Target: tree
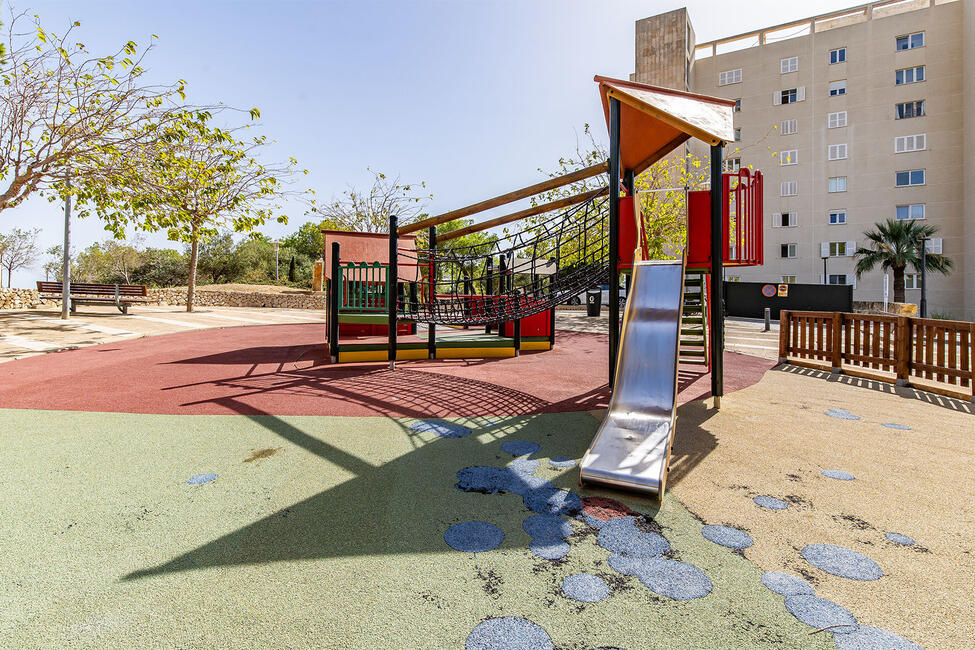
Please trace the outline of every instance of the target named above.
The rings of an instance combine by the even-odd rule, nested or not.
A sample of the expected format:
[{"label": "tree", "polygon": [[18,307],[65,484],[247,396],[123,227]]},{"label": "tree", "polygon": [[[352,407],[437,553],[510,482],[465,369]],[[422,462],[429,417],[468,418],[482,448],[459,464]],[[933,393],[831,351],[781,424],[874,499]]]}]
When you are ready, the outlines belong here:
[{"label": "tree", "polygon": [[418,191],[426,188],[425,182],[413,183],[402,183],[398,177],[390,179],[384,173],[368,170],[373,176],[373,184],[367,191],[361,191],[351,185],[340,198],[323,205],[318,205],[313,198],[308,214],[315,214],[331,224],[334,229],[377,233],[388,232],[388,220],[390,215],[397,215],[400,226],[416,220],[423,211],[426,201],[433,198],[431,194],[421,195]]},{"label": "tree", "polygon": [[186,257],[179,251],[167,248],[158,249],[154,248],[146,248],[140,252],[143,265],[133,271],[132,278],[134,283],[158,287],[184,286],[187,282],[188,266]]},{"label": "tree", "polygon": [[[88,182],[107,173],[106,165],[114,160],[123,160],[131,153],[158,139],[167,125],[182,118],[176,98],[184,98],[184,82],[167,85],[151,85],[143,82],[143,61],[152,47],[140,48],[134,41],[128,41],[115,53],[104,56],[92,55],[73,33],[81,24],[75,20],[61,36],[42,29],[38,16],[31,25],[23,13],[11,20],[6,35],[8,55],[0,64],[0,138],[0,211],[17,206],[34,193],[48,194],[51,201],[74,192],[64,181],[69,173]],[[81,205],[80,217],[88,212]]]},{"label": "tree", "polygon": [[201,242],[199,254],[198,267],[199,274],[208,278],[212,284],[234,282],[245,270],[241,259],[236,253],[232,235],[228,233],[224,233],[205,241]]},{"label": "tree", "polygon": [[45,281],[49,281],[53,275],[54,281],[61,282],[63,275],[63,245],[59,244],[49,248],[44,253],[49,256],[49,260],[45,262],[42,267],[45,273]]},{"label": "tree", "polygon": [[[142,256],[137,247],[110,238],[104,242],[92,244],[79,254],[73,268],[72,276],[88,282],[119,284],[131,284],[134,271],[142,266]],[[58,245],[57,250],[63,250]]]},{"label": "tree", "polygon": [[0,245],[2,249],[2,267],[7,270],[7,286],[11,287],[12,271],[30,266],[36,261],[39,253],[37,238],[41,230],[37,229],[28,230],[14,229],[10,234],[3,236]]},{"label": "tree", "polygon": [[[875,224],[875,229],[864,233],[870,243],[870,247],[859,247],[855,253],[856,261],[855,271],[857,278],[879,266],[886,272],[891,269],[893,273],[894,302],[905,302],[905,269],[909,266],[920,273],[922,262],[921,246],[923,238],[928,238],[937,233],[938,228],[912,220],[901,220],[889,219],[884,222]],[[938,272],[947,275],[953,267],[952,260],[941,254],[926,253],[926,270]]]},{"label": "tree", "polygon": [[296,282],[296,259],[294,254],[292,254],[289,265],[289,268],[287,276],[288,277],[288,281],[292,283]]},{"label": "tree", "polygon": [[[286,194],[282,184],[294,173],[297,163],[293,158],[285,165],[267,166],[256,160],[256,153],[268,143],[265,136],[243,139],[247,126],[223,129],[209,125],[210,112],[185,113],[182,119],[166,128],[162,138],[141,148],[125,158],[113,157],[110,167],[116,171],[102,183],[92,184],[85,193],[118,236],[130,223],[145,231],[166,230],[170,240],[188,244],[190,248],[186,310],[193,312],[200,244],[218,236],[220,228],[229,227],[238,232],[249,232],[272,217],[276,207],[274,199]],[[287,223],[287,215],[278,215],[277,222]],[[250,109],[252,119],[259,116],[257,109]]]}]

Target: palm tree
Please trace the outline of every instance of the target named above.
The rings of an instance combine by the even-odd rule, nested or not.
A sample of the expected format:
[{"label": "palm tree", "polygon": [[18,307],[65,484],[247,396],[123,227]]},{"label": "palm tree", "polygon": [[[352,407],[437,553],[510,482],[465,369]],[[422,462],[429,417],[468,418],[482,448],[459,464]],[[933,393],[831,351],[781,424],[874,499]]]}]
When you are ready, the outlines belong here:
[{"label": "palm tree", "polygon": [[[893,270],[894,302],[904,302],[905,293],[905,269],[910,266],[919,273],[921,269],[921,239],[930,237],[937,232],[937,228],[914,220],[899,220],[889,219],[884,222],[875,224],[876,229],[864,233],[870,243],[870,247],[859,247],[855,253],[857,259],[855,270],[857,278],[879,266],[885,271]],[[953,265],[952,260],[940,254],[926,253],[926,269],[948,275]]]}]

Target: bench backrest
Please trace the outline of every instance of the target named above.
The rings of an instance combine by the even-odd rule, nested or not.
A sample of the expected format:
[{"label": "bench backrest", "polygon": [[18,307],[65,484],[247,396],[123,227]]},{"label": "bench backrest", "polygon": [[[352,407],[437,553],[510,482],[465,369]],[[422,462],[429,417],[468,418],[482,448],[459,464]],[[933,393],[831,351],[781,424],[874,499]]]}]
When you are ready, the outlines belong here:
[{"label": "bench backrest", "polygon": [[[74,295],[115,295],[117,286],[119,296],[147,296],[147,285],[139,285],[84,283],[77,283],[71,282],[69,291]],[[55,293],[60,294],[62,290],[62,282],[53,282],[37,281],[37,291],[44,293]]]}]

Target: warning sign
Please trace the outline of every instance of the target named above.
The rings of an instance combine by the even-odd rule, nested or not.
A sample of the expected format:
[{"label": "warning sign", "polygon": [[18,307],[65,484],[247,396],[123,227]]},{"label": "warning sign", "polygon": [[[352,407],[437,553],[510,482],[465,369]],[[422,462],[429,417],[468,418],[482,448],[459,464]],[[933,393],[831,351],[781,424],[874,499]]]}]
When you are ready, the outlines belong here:
[{"label": "warning sign", "polygon": [[775,296],[777,290],[776,285],[771,284],[767,284],[762,287],[761,291],[764,296],[770,298]]},{"label": "warning sign", "polygon": [[778,286],[777,293],[778,297],[788,297],[788,284],[779,284]]}]

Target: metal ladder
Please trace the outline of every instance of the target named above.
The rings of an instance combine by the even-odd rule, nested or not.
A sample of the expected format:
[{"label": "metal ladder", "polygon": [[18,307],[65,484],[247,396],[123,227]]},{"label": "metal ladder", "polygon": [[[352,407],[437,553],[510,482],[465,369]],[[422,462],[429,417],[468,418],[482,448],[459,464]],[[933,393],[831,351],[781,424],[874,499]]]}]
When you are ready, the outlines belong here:
[{"label": "metal ladder", "polygon": [[683,313],[680,330],[680,342],[678,352],[679,362],[687,364],[709,365],[709,337],[707,319],[707,295],[705,283],[708,276],[700,272],[688,271],[684,278]]}]

